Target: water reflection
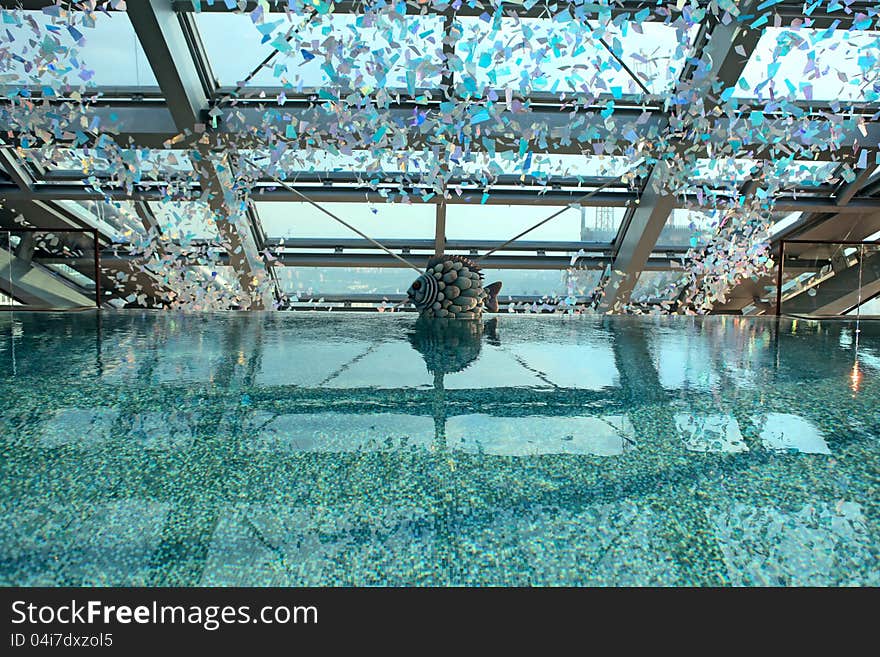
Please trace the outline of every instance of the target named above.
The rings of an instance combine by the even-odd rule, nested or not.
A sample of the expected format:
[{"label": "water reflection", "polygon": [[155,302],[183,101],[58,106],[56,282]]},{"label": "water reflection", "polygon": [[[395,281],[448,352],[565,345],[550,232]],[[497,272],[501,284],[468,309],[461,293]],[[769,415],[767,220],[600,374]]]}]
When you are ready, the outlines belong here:
[{"label": "water reflection", "polygon": [[658,584],[878,584],[878,510],[875,493],[880,429],[880,325],[862,321],[858,355],[861,377],[857,396],[851,388],[854,343],[851,324],[708,318],[572,318],[498,317],[486,322],[420,323],[413,316],[379,317],[281,314],[196,316],[105,313],[103,317],[20,313],[0,321],[0,584]]},{"label": "water reflection", "polygon": [[497,347],[501,344],[498,336],[497,319],[472,321],[462,321],[443,319],[429,319],[420,317],[415,323],[408,337],[413,348],[421,354],[428,370],[433,377],[433,394],[432,411],[434,422],[434,438],[437,448],[442,449],[446,447],[446,422],[447,418],[445,380],[447,374],[463,371],[479,358],[481,352],[484,333],[490,343]]}]

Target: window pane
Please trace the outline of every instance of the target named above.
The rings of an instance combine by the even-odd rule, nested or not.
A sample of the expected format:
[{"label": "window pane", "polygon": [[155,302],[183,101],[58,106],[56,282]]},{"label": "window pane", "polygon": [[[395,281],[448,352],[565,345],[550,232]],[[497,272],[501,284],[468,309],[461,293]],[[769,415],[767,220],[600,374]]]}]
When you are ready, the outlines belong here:
[{"label": "window pane", "polygon": [[487,172],[492,175],[526,175],[537,179],[570,178],[617,178],[642,163],[641,159],[634,161],[624,157],[614,156],[594,156],[551,154],[528,154],[524,157],[520,157],[513,151],[503,151],[492,157],[485,153],[472,154],[469,160],[451,160],[449,164],[453,175],[468,175],[473,177]]},{"label": "window pane", "polygon": [[769,231],[769,236],[772,238],[794,224],[800,219],[803,213],[801,212],[791,212],[793,213],[781,214],[781,213],[774,216],[773,222]]},{"label": "window pane", "polygon": [[111,203],[100,201],[82,201],[82,202],[62,200],[57,202],[101,233],[111,238],[113,242],[124,243],[134,241],[135,237],[144,234],[143,225],[132,204],[128,202],[115,201]]},{"label": "window pane", "polygon": [[681,291],[681,282],[684,275],[679,271],[642,271],[631,294],[631,301],[638,302],[668,301],[674,299]]},{"label": "window pane", "polygon": [[57,272],[67,279],[86,290],[95,290],[95,285],[94,280],[66,264],[48,264],[47,267]]},{"label": "window pane", "polygon": [[303,296],[368,294],[373,295],[405,295],[406,291],[417,276],[416,272],[405,268],[386,268],[318,267],[308,267],[280,266],[275,268],[279,283],[283,291],[290,295]]},{"label": "window pane", "polygon": [[848,30],[788,29],[770,27],[765,30],[745,68],[733,94],[735,97],[768,99],[783,97],[800,100],[877,101],[880,97],[880,32]]},{"label": "window pane", "polygon": [[71,174],[83,178],[93,174],[106,176],[115,175],[127,170],[137,184],[141,179],[164,180],[174,174],[188,174],[194,170],[187,154],[182,151],[170,151],[151,149],[113,149],[108,151],[100,149],[91,150],[55,148],[29,149],[25,153],[29,161],[33,162],[58,175]]},{"label": "window pane", "polygon": [[57,7],[50,7],[45,10],[58,15],[36,11],[3,11],[3,28],[0,32],[0,84],[5,89],[19,87],[46,87],[43,94],[53,89],[57,95],[66,84],[76,88],[82,86],[106,86],[157,87],[157,82],[125,11],[95,12],[93,21],[83,12],[66,12]]},{"label": "window pane", "polygon": [[[434,239],[435,217],[435,205],[420,203],[409,205],[398,203],[369,204],[365,203],[322,203],[321,206],[374,239]],[[267,237],[274,238],[342,238],[361,239],[359,235],[308,203],[292,202],[256,202],[256,208]]]},{"label": "window pane", "polygon": [[[295,92],[330,86],[341,86],[368,92],[378,88],[418,89],[439,86],[442,48],[442,16],[408,16],[395,18],[386,14],[312,14],[310,18],[293,14],[267,13],[262,23],[254,25],[248,14],[217,12],[196,13],[196,22],[213,72],[221,86],[235,86],[242,81],[271,53],[278,52],[269,64],[261,69],[247,85],[253,87],[284,87]],[[230,48],[230,39],[234,40],[236,47]]]},{"label": "window pane", "polygon": [[531,232],[522,237],[522,241],[563,241],[567,242],[588,241],[610,243],[616,235],[625,212],[625,208],[597,208],[593,207],[575,208],[563,206],[508,206],[455,204],[447,206],[446,238],[450,240],[507,240],[563,209],[563,213]]},{"label": "window pane", "polygon": [[697,161],[691,181],[700,184],[707,184],[714,187],[738,186],[755,175],[760,175],[777,180],[783,188],[800,187],[814,187],[831,182],[839,166],[838,162],[821,162],[805,160],[781,160],[774,163],[765,164],[763,174],[760,168],[762,163],[756,160],[723,158],[719,159],[700,158]]},{"label": "window pane", "polygon": [[880,296],[866,302],[846,313],[848,315],[873,315],[880,316]]},{"label": "window pane", "polygon": [[552,297],[564,298],[570,295],[578,298],[582,301],[591,296],[598,284],[602,272],[598,270],[572,269],[539,270],[535,269],[484,269],[484,284],[490,284],[496,281],[502,281],[502,289],[499,299],[501,303],[507,302],[509,296]]},{"label": "window pane", "polygon": [[452,156],[441,161],[433,152],[413,150],[375,153],[371,151],[357,150],[347,154],[315,149],[311,151],[293,150],[271,157],[267,151],[242,151],[240,162],[243,169],[259,178],[266,178],[267,173],[290,181],[302,174],[349,173],[368,181],[390,174],[405,174],[416,177],[420,174],[439,175],[446,169],[450,177],[476,181],[493,180],[502,175],[523,177],[549,181],[555,178],[593,179],[600,178],[617,178],[641,164],[642,159],[634,160],[618,156],[591,156],[564,154],[528,154],[522,157],[513,151],[500,151],[494,157],[484,152],[470,152],[463,156]]},{"label": "window pane", "polygon": [[658,249],[665,247],[695,247],[707,244],[716,232],[717,226],[717,219],[712,215],[697,211],[682,209],[674,209],[660,233],[657,244]]},{"label": "window pane", "polygon": [[170,202],[149,202],[149,206],[153,213],[163,234],[170,239],[184,243],[195,240],[219,239],[219,232],[210,209],[206,203],[196,201],[192,202]]},{"label": "window pane", "polygon": [[499,20],[463,16],[457,22],[462,34],[456,45],[459,93],[481,96],[484,89],[511,89],[526,95],[539,92],[579,91],[594,94],[610,94],[617,97],[643,94],[641,87],[599,41],[603,39],[652,94],[670,90],[681,73],[687,51],[697,30],[681,34],[673,27],[657,23],[623,23],[602,28],[598,24],[579,21],[556,21],[545,19],[504,17]]}]

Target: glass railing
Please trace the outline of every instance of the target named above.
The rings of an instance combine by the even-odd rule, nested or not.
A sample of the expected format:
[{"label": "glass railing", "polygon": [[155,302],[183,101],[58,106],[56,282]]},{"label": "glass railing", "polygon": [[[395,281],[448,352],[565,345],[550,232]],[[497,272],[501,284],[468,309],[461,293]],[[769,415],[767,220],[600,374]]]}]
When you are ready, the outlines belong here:
[{"label": "glass railing", "polygon": [[46,310],[72,310],[98,306],[101,293],[98,271],[100,267],[97,249],[98,244],[96,231],[69,229],[50,230],[48,229],[0,229],[0,305],[11,309]]},{"label": "glass railing", "polygon": [[780,270],[778,276],[776,292],[776,309],[779,314],[818,317],[832,317],[858,313],[871,314],[871,300],[880,295],[880,242],[866,242],[787,240],[780,244]]}]

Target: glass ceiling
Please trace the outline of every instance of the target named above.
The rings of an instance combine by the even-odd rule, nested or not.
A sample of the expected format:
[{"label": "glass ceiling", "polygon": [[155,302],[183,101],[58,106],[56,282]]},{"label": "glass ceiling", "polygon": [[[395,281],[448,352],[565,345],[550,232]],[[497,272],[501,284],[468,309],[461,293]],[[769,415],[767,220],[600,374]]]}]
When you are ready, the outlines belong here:
[{"label": "glass ceiling", "polygon": [[[158,84],[127,14],[120,11],[108,12],[97,20],[90,20],[81,12],[70,13],[58,10],[57,15],[40,11],[12,11],[2,10],[3,29],[0,34],[0,85],[6,89],[21,87],[37,88],[47,95],[55,95],[63,92],[65,84],[76,88],[83,84],[105,87],[142,87],[158,88]],[[48,8],[49,13],[56,8]]]},{"label": "glass ceiling", "polygon": [[[456,41],[454,70],[461,73],[463,92],[467,95],[481,95],[483,89],[513,89],[523,94],[581,91],[597,95],[610,95],[616,98],[641,95],[646,87],[649,93],[660,94],[670,90],[680,75],[689,48],[696,33],[696,28],[685,34],[683,44],[675,27],[655,23],[641,24],[626,22],[605,29],[599,23],[571,21],[563,23],[546,19],[504,17],[494,20],[463,16],[457,23],[462,37]],[[611,45],[607,49],[603,41]]]},{"label": "glass ceiling", "polygon": [[836,162],[820,162],[804,160],[782,160],[769,164],[768,168],[762,172],[765,163],[756,160],[743,158],[729,159],[715,159],[699,158],[691,181],[699,183],[709,183],[720,187],[726,184],[740,184],[750,179],[757,174],[777,180],[783,188],[792,187],[816,187],[833,181],[840,164]]},{"label": "glass ceiling", "polygon": [[682,271],[642,271],[633,289],[631,297],[632,301],[639,303],[652,303],[670,301],[676,297],[681,291],[679,284],[682,278]]},{"label": "glass ceiling", "polygon": [[61,199],[58,203],[91,228],[97,229],[100,233],[108,237],[115,243],[128,243],[136,240],[138,236],[143,234],[144,228],[132,204],[128,202],[69,201]]},{"label": "glass ceiling", "polygon": [[[221,87],[234,87],[245,81],[269,55],[277,54],[249,80],[247,86],[270,88],[281,87],[297,93],[343,83],[366,93],[381,88],[409,89],[413,93],[418,89],[440,87],[442,60],[442,16],[408,16],[401,20],[391,21],[381,15],[376,18],[346,14],[314,14],[311,19],[280,13],[268,13],[256,30],[248,14],[211,12],[196,14],[196,23],[213,73]],[[229,48],[230,39],[234,39],[237,47]]]},{"label": "glass ceiling", "polygon": [[513,296],[564,298],[571,296],[583,301],[592,296],[598,285],[602,274],[602,270],[576,269],[559,270],[521,269],[484,269],[484,282],[489,283],[496,281],[502,281],[502,288],[499,300],[502,306]]},{"label": "glass ceiling", "polygon": [[[435,210],[433,205],[419,203],[408,205],[397,203],[322,203],[322,207],[375,239],[426,239],[433,240],[435,227]],[[308,203],[290,202],[255,202],[256,208],[267,236],[271,238],[328,238],[361,239],[358,235]]]},{"label": "glass ceiling", "polygon": [[415,278],[415,273],[410,269],[365,267],[360,268],[348,267],[304,267],[287,266],[277,268],[277,276],[283,292],[299,298],[310,298],[325,295],[403,295]]},{"label": "glass ceiling", "polygon": [[820,101],[862,101],[877,102],[880,98],[880,32],[856,30],[814,29],[801,28],[796,30],[786,28],[766,27],[739,80],[733,95],[738,98],[813,100]]},{"label": "glass ceiling", "polygon": [[[454,17],[444,53],[444,15],[412,13],[416,5],[382,5],[361,15],[316,11],[264,12],[271,4],[257,3],[252,11],[194,12],[193,17],[206,60],[195,68],[211,71],[220,88],[243,86],[254,91],[241,103],[212,89],[224,119],[257,106],[244,121],[248,139],[229,139],[235,186],[224,190],[226,203],[241,214],[253,191],[282,192],[274,177],[327,195],[341,187],[365,192],[363,202],[323,202],[319,204],[376,239],[434,242],[438,195],[469,193],[475,202],[446,204],[445,239],[460,242],[505,241],[558,211],[560,215],[520,239],[531,243],[582,242],[615,254],[655,162],[655,147],[672,153],[666,124],[682,122],[695,167],[682,168],[676,189],[678,207],[667,217],[655,247],[682,250],[706,246],[720,232],[713,204],[742,192],[750,178],[777,183],[790,204],[802,198],[835,200],[851,180],[877,181],[861,174],[875,163],[877,104],[880,100],[880,33],[871,20],[852,20],[858,29],[816,29],[757,22],[762,34],[753,53],[735,45],[734,78],[712,90],[720,95],[717,109],[691,97],[688,84],[678,85],[687,61],[694,65],[703,54],[694,49],[700,18],[691,8],[651,6],[629,16],[601,12],[583,2],[582,14],[552,6],[546,18],[516,18],[511,12]],[[36,92],[47,97],[100,90],[106,116],[91,122],[77,115],[65,124],[60,101],[32,113],[43,122],[21,131],[4,129],[4,153],[24,160],[38,190],[18,197],[48,198],[119,245],[144,245],[146,220],[126,198],[140,193],[164,238],[183,245],[202,240],[221,242],[199,171],[193,165],[202,156],[184,139],[156,132],[140,118],[121,135],[109,128],[127,108],[116,92],[155,94],[159,86],[126,11],[71,12],[53,5],[42,11],[3,10],[0,34],[0,85],[9,102]],[[281,291],[330,294],[396,294],[410,283],[412,272],[401,268],[277,267],[275,271]],[[259,225],[254,232],[272,240],[360,239],[357,235],[306,202],[258,200],[252,204]],[[602,279],[596,270],[575,274],[563,267],[551,270],[518,268],[495,271],[511,295],[585,295]],[[606,182],[615,207],[571,207],[562,204],[572,188],[591,190]],[[740,100],[772,108],[788,131],[739,120]],[[682,272],[644,272],[634,297],[649,298]],[[219,261],[182,276],[238,282],[239,277]],[[770,236],[781,234],[805,216],[803,212],[775,213],[770,208]],[[828,153],[812,146],[830,140],[814,123],[831,117],[834,135],[847,135]],[[710,113],[735,119],[711,146]],[[383,195],[428,203],[368,203],[367,191],[381,187]],[[521,205],[486,203],[495,193],[525,192]],[[63,199],[70,189],[106,195],[106,202]],[[287,99],[310,92],[318,96],[307,112]],[[789,159],[758,160],[767,149],[791,153]],[[334,247],[302,247],[331,261]],[[538,195],[558,193],[556,205],[537,205]],[[860,102],[861,119],[841,104]],[[407,148],[408,134],[419,134],[419,146]],[[382,252],[344,248],[343,255]],[[508,249],[503,256],[529,257],[526,252]],[[6,189],[24,184],[7,175]],[[328,126],[313,122],[315,115],[329,117]],[[828,101],[832,112],[811,106]],[[794,133],[809,146],[796,147]],[[163,112],[164,100],[150,99]]]},{"label": "glass ceiling", "polygon": [[[379,88],[403,90],[414,96],[420,89],[439,89],[443,82],[443,18],[436,15],[409,15],[390,22],[382,15],[355,16],[340,14],[315,15],[308,21],[300,16],[269,12],[256,30],[248,14],[214,12],[196,13],[196,22],[213,73],[221,87],[234,87],[245,81],[252,88],[284,88],[296,93],[342,84],[366,94]],[[689,49],[698,30],[696,25],[682,35],[676,27],[655,23],[629,23],[607,26],[592,22],[559,22],[548,19],[503,17],[497,20],[465,16],[454,21],[454,52],[449,64],[458,93],[467,96],[483,95],[485,89],[510,89],[524,94],[580,91],[616,97],[642,95],[645,89],[657,95],[669,91],[680,74]],[[237,48],[229,48],[229,38],[235,38]],[[271,61],[253,73],[274,52]]]},{"label": "glass ceiling", "polygon": [[447,206],[446,221],[446,237],[450,240],[490,240],[505,241],[534,226],[543,220],[560,211],[560,215],[522,237],[522,241],[575,242],[582,241],[609,244],[616,236],[625,212],[625,208],[598,208],[592,207],[576,208],[565,206],[496,206],[456,204]]},{"label": "glass ceiling", "polygon": [[184,244],[194,240],[214,240],[219,238],[219,232],[209,207],[203,202],[149,202],[148,205],[154,216],[162,235],[167,238]]},{"label": "glass ceiling", "polygon": [[134,175],[134,182],[145,180],[161,180],[175,174],[190,174],[194,169],[187,153],[182,151],[147,149],[114,149],[111,153],[106,150],[64,149],[28,149],[27,154],[28,159],[57,175],[69,174],[82,176],[110,176],[118,172],[120,168],[129,169]]},{"label": "glass ceiling", "polygon": [[642,158],[634,161],[624,157],[571,154],[537,153],[520,156],[514,151],[503,152],[494,157],[487,153],[470,153],[464,157],[439,157],[431,151],[399,151],[378,154],[368,150],[355,150],[349,153],[321,151],[288,150],[282,153],[270,153],[245,150],[241,152],[243,170],[255,172],[259,177],[266,177],[266,171],[285,180],[294,180],[298,175],[308,173],[332,173],[336,172],[358,174],[368,182],[374,174],[406,174],[412,176],[435,173],[442,168],[449,171],[452,176],[475,180],[481,177],[514,176],[538,179],[565,178],[581,179],[606,178],[619,178],[625,173],[643,164]]}]

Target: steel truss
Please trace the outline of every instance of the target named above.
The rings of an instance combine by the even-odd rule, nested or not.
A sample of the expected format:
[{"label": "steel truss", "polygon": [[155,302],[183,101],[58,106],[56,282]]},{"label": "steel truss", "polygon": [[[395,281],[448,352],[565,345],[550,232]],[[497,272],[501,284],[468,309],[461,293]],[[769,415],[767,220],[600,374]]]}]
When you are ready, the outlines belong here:
[{"label": "steel truss", "polygon": [[[215,81],[195,25],[191,1],[153,0],[127,3],[128,14],[161,89],[103,89],[93,109],[105,125],[113,114],[119,143],[159,148],[180,135],[197,136],[207,131],[233,151],[251,146],[242,134],[266,121],[266,109],[246,92],[237,94],[238,120],[211,127],[209,111],[231,94]],[[273,240],[267,240],[255,205],[242,212],[229,193],[228,169],[219,150],[205,150],[191,193],[193,199],[207,200],[216,217],[243,290],[256,296],[252,281],[268,276],[276,299],[282,295],[273,268],[276,262],[306,266],[396,266],[394,259],[381,252],[353,255],[346,250],[371,248],[370,244],[334,243],[333,252],[310,251],[304,242],[296,253],[269,260]],[[681,254],[656,243],[673,209],[698,205],[697,198],[654,193],[665,172],[658,164],[635,190],[619,184],[592,196],[585,205],[626,208],[626,214],[613,244],[600,246],[601,258],[582,260],[598,267],[614,263],[601,309],[612,312],[625,303],[643,269],[671,267],[671,258],[656,258],[657,253]],[[880,186],[871,151],[868,167],[837,187],[789,193],[775,200],[776,211],[805,213],[799,222],[777,237],[786,239],[841,222],[880,223]],[[45,225],[46,217],[59,212],[54,200],[103,200],[107,197],[62,174],[44,171],[28,162],[10,145],[0,145],[0,198],[38,227],[79,225],[66,220]],[[707,76],[727,87],[735,86],[762,32],[735,21],[726,24],[710,15],[704,22],[688,65],[675,90],[683,89]],[[599,138],[613,133],[593,107],[572,106],[550,96],[534,96],[527,116],[504,114],[505,132],[492,135],[500,149],[516,147],[514,137],[534,121],[546,123],[551,136],[533,152],[583,154],[584,145],[552,137],[575,120]],[[798,103],[820,136],[835,131],[844,147],[838,151],[815,150],[815,158],[853,166],[861,144],[880,144],[880,107],[855,104],[843,118],[834,103]],[[383,193],[364,184],[367,174],[326,172],[299,176],[288,191],[264,177],[254,189],[253,200],[301,201],[302,193],[318,203],[384,201]],[[536,207],[570,204],[606,179],[541,179],[500,178],[486,203]],[[642,140],[671,135],[671,111],[633,99],[622,99],[614,110],[614,124],[630,126]],[[463,191],[442,201],[437,195],[428,201],[436,206],[435,236],[431,243],[394,244],[399,253],[473,250],[475,246],[445,240],[446,204],[482,202],[482,188],[455,180]],[[565,268],[570,261],[567,251],[597,250],[597,244],[576,243],[511,245],[507,250],[536,251],[534,255],[498,256],[492,267]],[[284,107],[271,110],[279,123],[302,118],[320,126],[329,120],[309,94],[289,97]],[[811,27],[845,29],[875,6],[872,2],[850,2],[847,13],[815,11],[809,16]],[[147,228],[157,229],[145,201],[163,198],[159,185],[144,184],[129,192],[119,187],[108,192],[113,200],[132,200]],[[514,4],[502,7],[506,14],[548,18],[564,10],[565,4],[543,0],[528,9]],[[782,2],[773,7],[777,26],[791,25],[806,18],[803,3]],[[758,160],[790,152],[793,144],[774,146],[743,143],[743,150]],[[420,202],[418,179],[401,175],[395,184],[383,178],[384,190],[411,191],[413,202]],[[613,15],[632,14],[655,3],[624,0],[606,8]],[[400,99],[385,111],[402,126],[415,103]],[[494,6],[488,2],[473,2],[454,11],[457,16],[478,16]],[[18,0],[0,5],[35,10],[54,4],[51,0]],[[360,13],[366,5],[361,2],[336,2],[335,13]],[[444,92],[434,89],[432,100],[418,108],[434,112]],[[717,134],[724,135],[731,119],[722,115],[715,119]],[[268,307],[272,299],[251,297],[250,308]],[[410,149],[426,146],[415,130],[409,137]],[[816,135],[797,137],[805,149],[816,144]],[[766,109],[767,126],[786,119]],[[695,152],[686,135],[679,135],[680,148]],[[755,184],[745,183],[739,193],[745,197],[754,193]],[[219,1],[203,11],[226,10]],[[711,140],[697,149],[710,153]],[[448,27],[452,15],[447,8],[443,13]],[[703,99],[708,108],[716,102],[712,97]],[[757,1],[750,1],[742,9],[747,12]]]}]

